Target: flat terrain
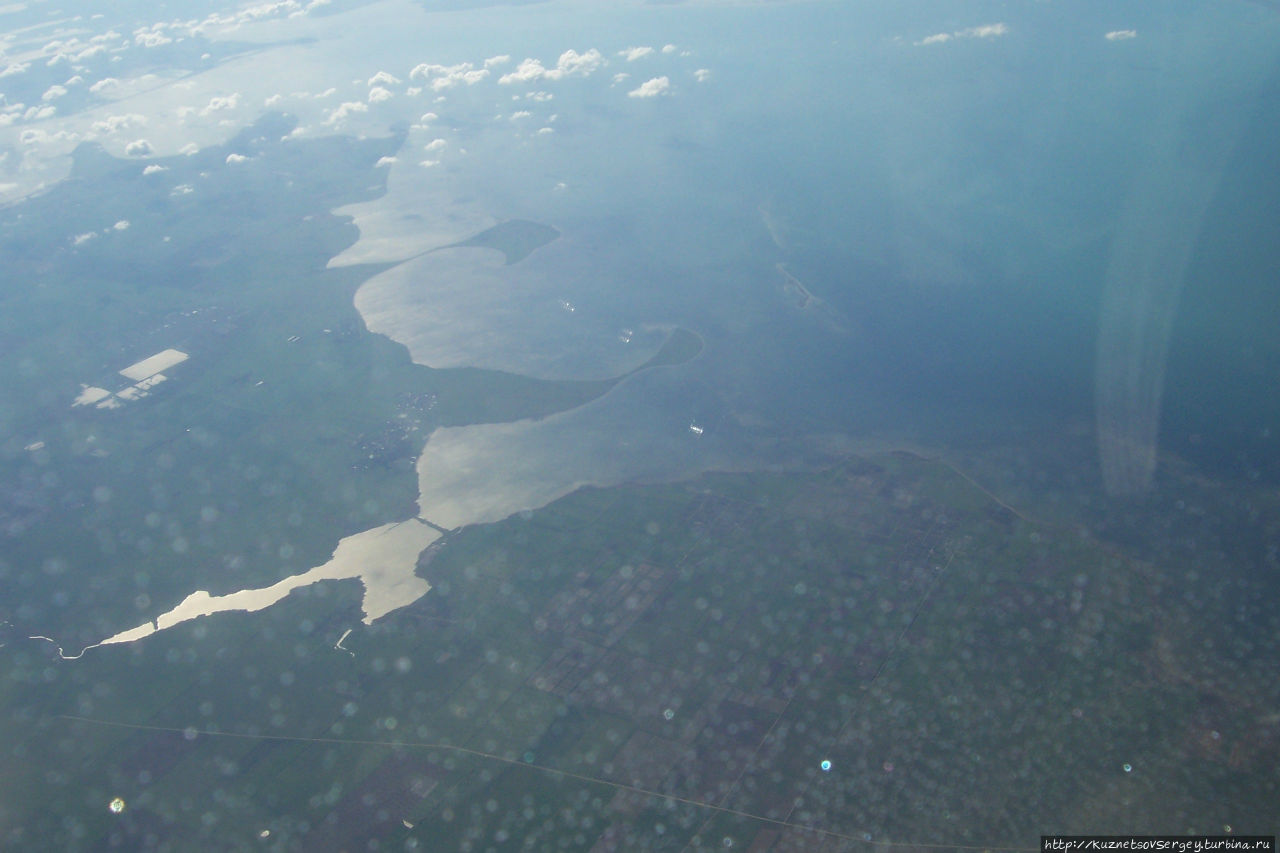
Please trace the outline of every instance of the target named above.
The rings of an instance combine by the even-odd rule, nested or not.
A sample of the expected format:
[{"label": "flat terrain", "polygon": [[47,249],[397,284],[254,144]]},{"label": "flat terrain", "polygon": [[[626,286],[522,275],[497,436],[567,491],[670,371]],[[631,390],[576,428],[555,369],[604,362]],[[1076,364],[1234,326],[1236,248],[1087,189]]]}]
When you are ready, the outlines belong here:
[{"label": "flat terrain", "polygon": [[[811,473],[704,476],[683,485],[583,489],[539,511],[455,534],[422,560],[434,590],[416,604],[334,644],[358,619],[358,592],[350,583],[318,585],[261,614],[202,619],[126,648],[96,650],[79,663],[52,661],[39,645],[5,646],[5,733],[46,781],[3,793],[10,841],[39,837],[155,846],[250,845],[264,831],[283,846],[349,850],[375,838],[396,848],[415,839],[420,849],[678,849],[698,844],[762,850],[861,849],[873,843],[1033,847],[1046,827],[1114,833],[1144,827],[1246,832],[1266,830],[1280,749],[1274,635],[1240,636],[1237,605],[1178,565],[1146,563],[1075,529],[1024,522],[946,465],[908,454],[890,454]],[[116,795],[129,804],[119,817],[104,807]]]}]

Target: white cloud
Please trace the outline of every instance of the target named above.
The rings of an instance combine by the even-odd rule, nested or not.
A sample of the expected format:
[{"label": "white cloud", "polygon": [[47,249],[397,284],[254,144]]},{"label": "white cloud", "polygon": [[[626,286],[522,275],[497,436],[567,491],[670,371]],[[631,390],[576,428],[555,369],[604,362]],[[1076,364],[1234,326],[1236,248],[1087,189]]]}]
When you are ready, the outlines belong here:
[{"label": "white cloud", "polygon": [[968,28],[954,33],[959,38],[989,38],[1000,37],[1008,34],[1009,29],[1005,23],[995,23]]},{"label": "white cloud", "polygon": [[17,75],[25,72],[30,66],[30,62],[13,62],[0,71],[0,78]]},{"label": "white cloud", "polygon": [[382,156],[375,164],[375,168],[378,168],[391,165],[397,162],[397,158],[394,156]]},{"label": "white cloud", "polygon": [[697,82],[704,82],[710,78],[711,74],[710,70],[705,68],[700,68],[692,72]]},{"label": "white cloud", "polygon": [[136,157],[150,156],[154,150],[150,142],[145,139],[139,139],[128,143],[125,147],[125,156]]},{"label": "white cloud", "polygon": [[73,245],[78,246],[98,236],[96,232],[87,232],[73,236]]},{"label": "white cloud", "polygon": [[368,106],[363,102],[350,101],[344,102],[330,112],[324,123],[327,125],[336,125],[342,122],[350,115],[354,113],[363,113],[368,111]]},{"label": "white cloud", "polygon": [[[160,31],[154,29],[150,30],[144,28],[135,31],[135,43],[146,48],[153,48],[171,43],[173,39],[165,35]],[[157,23],[156,27],[163,26]]]},{"label": "white cloud", "polygon": [[540,61],[532,58],[527,58],[519,64],[515,70],[504,75],[499,79],[499,83],[505,85],[520,82],[531,82],[549,76],[547,69],[543,67]]},{"label": "white cloud", "polygon": [[109,135],[127,129],[148,124],[145,116],[138,114],[111,115],[95,122],[91,126],[91,131],[96,134]]},{"label": "white cloud", "polygon": [[402,82],[400,79],[385,71],[378,71],[367,81],[367,85],[371,87],[384,84],[389,85],[394,85]]},{"label": "white cloud", "polygon": [[607,63],[599,51],[593,48],[581,54],[571,48],[560,55],[554,68],[545,68],[538,59],[527,58],[520,63],[514,71],[502,76],[499,80],[500,85],[534,81],[542,79],[558,80],[568,76],[587,76]]},{"label": "white cloud", "polygon": [[67,79],[63,85],[68,87],[81,84],[84,82],[83,77],[77,74]]},{"label": "white cloud", "polygon": [[558,58],[556,70],[565,75],[577,74],[587,76],[606,63],[599,51],[593,48],[580,55],[572,49],[566,51]]},{"label": "white cloud", "polygon": [[90,92],[97,94],[113,91],[119,88],[120,82],[118,79],[111,77],[106,77],[92,84],[89,88]]},{"label": "white cloud", "polygon": [[489,76],[489,69],[475,69],[472,63],[467,62],[449,66],[424,63],[415,66],[410,73],[410,79],[428,81],[432,89],[437,92],[461,83],[468,85],[474,85]]},{"label": "white cloud", "polygon": [[1105,34],[1105,38],[1110,41],[1118,41],[1132,39],[1137,37],[1137,31],[1131,29],[1127,30],[1121,30],[1111,31]]},{"label": "white cloud", "polygon": [[119,231],[123,231],[129,228],[131,223],[127,220],[119,220],[112,226],[114,230]]},{"label": "white cloud", "polygon": [[625,57],[628,62],[635,61],[654,53],[654,48],[647,46],[632,47],[619,51],[619,55]]},{"label": "white cloud", "polygon": [[629,79],[631,75],[625,72],[618,72],[613,75],[612,80],[613,85],[619,84]]},{"label": "white cloud", "polygon": [[184,183],[176,186],[171,190],[170,195],[172,197],[180,196],[192,193],[194,189],[192,185]]},{"label": "white cloud", "polygon": [[195,154],[199,151],[199,147],[195,142],[190,142],[179,148],[179,153],[180,153],[186,156],[191,156]]},{"label": "white cloud", "polygon": [[628,96],[634,98],[648,98],[662,95],[668,92],[670,86],[670,82],[667,76],[652,78],[633,90],[628,92]]},{"label": "white cloud", "polygon": [[385,87],[379,86],[372,87],[368,94],[368,103],[378,103],[388,101],[394,97],[393,93]]},{"label": "white cloud", "polygon": [[52,117],[56,112],[56,107],[47,104],[39,107],[33,106],[28,108],[23,116],[24,119],[30,121],[40,120]]},{"label": "white cloud", "polygon": [[324,91],[313,96],[316,99],[324,99],[333,96],[338,90],[334,87],[330,87]]},{"label": "white cloud", "polygon": [[508,55],[502,54],[504,55],[498,55],[485,59],[483,64],[485,68],[491,68],[511,62],[511,57]]},{"label": "white cloud", "polygon": [[548,127],[543,127],[538,129],[539,130],[535,132],[539,135],[549,135],[555,133],[554,128]]},{"label": "white cloud", "polygon": [[104,44],[98,43],[85,48],[74,55],[74,61],[79,62],[83,62],[93,57],[106,52],[107,48]]},{"label": "white cloud", "polygon": [[668,43],[662,47],[662,53],[667,54],[673,53],[677,50],[677,46],[673,44]]},{"label": "white cloud", "polygon": [[285,97],[281,94],[274,94],[264,99],[264,106],[268,108],[273,108],[278,106],[283,103]]},{"label": "white cloud", "polygon": [[168,167],[156,164],[150,164],[144,168],[142,173],[144,176],[168,171]]},{"label": "white cloud", "polygon": [[531,112],[522,110],[513,113],[510,117],[511,122],[530,117],[532,114]]},{"label": "white cloud", "polygon": [[250,159],[248,156],[237,153],[232,153],[227,155],[225,162],[228,164],[232,165],[244,163]]},{"label": "white cloud", "polygon": [[216,112],[231,110],[237,109],[239,98],[239,93],[234,93],[227,96],[213,96],[207,105],[199,111],[199,115],[204,116],[208,116]]},{"label": "white cloud", "polygon": [[439,151],[443,149],[447,146],[447,141],[441,138],[437,138],[423,146],[424,151],[431,152]]},{"label": "white cloud", "polygon": [[438,120],[439,116],[433,112],[427,112],[422,115],[419,120],[421,124],[426,124]]},{"label": "white cloud", "polygon": [[440,160],[431,160],[429,159],[420,161],[419,165],[422,167],[427,168],[433,167],[439,165]]},{"label": "white cloud", "polygon": [[80,139],[80,135],[72,131],[60,130],[53,133],[49,133],[41,129],[29,128],[22,131],[18,138],[23,145],[42,145],[50,143],[75,142]]},{"label": "white cloud", "polygon": [[966,28],[949,33],[939,33],[928,36],[914,43],[915,46],[925,46],[949,42],[953,39],[987,39],[1001,37],[1009,33],[1009,27],[1003,22],[989,24]]},{"label": "white cloud", "polygon": [[544,91],[534,91],[524,94],[525,99],[540,103],[552,100],[554,96],[552,93]]}]

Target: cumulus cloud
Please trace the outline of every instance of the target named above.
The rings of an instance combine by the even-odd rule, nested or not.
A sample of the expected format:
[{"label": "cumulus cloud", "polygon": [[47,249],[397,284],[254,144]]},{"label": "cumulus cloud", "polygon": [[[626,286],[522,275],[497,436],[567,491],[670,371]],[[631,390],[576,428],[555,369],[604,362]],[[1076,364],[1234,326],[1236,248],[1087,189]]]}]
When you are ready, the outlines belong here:
[{"label": "cumulus cloud", "polygon": [[526,118],[530,117],[532,113],[524,110],[515,112],[509,117],[511,121],[515,121]]},{"label": "cumulus cloud", "polygon": [[388,101],[394,97],[393,93],[385,87],[379,86],[372,87],[368,94],[368,99],[369,103],[378,103]]},{"label": "cumulus cloud", "polygon": [[552,100],[555,97],[552,93],[544,91],[534,91],[524,94],[525,99],[540,103]]},{"label": "cumulus cloud", "polygon": [[368,106],[364,102],[350,101],[341,104],[330,112],[324,123],[327,125],[336,125],[341,123],[349,116],[354,113],[363,113],[368,111]]},{"label": "cumulus cloud", "polygon": [[90,92],[97,94],[107,93],[118,89],[120,85],[120,81],[112,77],[106,77],[92,84],[89,88]]},{"label": "cumulus cloud", "polygon": [[710,78],[711,74],[710,70],[705,68],[700,68],[692,72],[697,82],[704,82]]},{"label": "cumulus cloud", "polygon": [[71,142],[79,141],[80,137],[77,132],[65,130],[60,130],[53,133],[49,133],[41,129],[29,128],[23,131],[18,138],[23,145],[45,145],[50,143]]},{"label": "cumulus cloud", "polygon": [[237,153],[232,153],[227,155],[225,162],[230,165],[241,164],[251,159],[245,155]]},{"label": "cumulus cloud", "polygon": [[77,62],[83,62],[93,57],[106,52],[107,48],[104,44],[99,43],[84,48],[74,55],[73,59]]},{"label": "cumulus cloud", "polygon": [[647,46],[639,46],[635,47],[630,47],[623,50],[619,51],[619,55],[625,57],[626,61],[631,62],[645,57],[654,53],[654,48]]},{"label": "cumulus cloud", "polygon": [[52,117],[56,112],[56,107],[47,104],[43,106],[33,106],[28,108],[22,117],[27,121],[40,120]]},{"label": "cumulus cloud", "polygon": [[544,67],[538,59],[527,58],[520,63],[517,68],[499,79],[499,84],[508,84],[537,81],[542,79],[557,80],[570,76],[588,76],[606,63],[601,53],[596,49],[592,48],[581,54],[571,49],[561,54],[553,68]]},{"label": "cumulus cloud", "polygon": [[448,66],[425,63],[415,66],[410,73],[410,79],[428,82],[434,92],[453,87],[460,83],[468,85],[474,85],[489,76],[488,68],[477,69],[469,62]]},{"label": "cumulus cloud", "polygon": [[662,47],[662,53],[667,54],[672,54],[677,50],[677,46],[673,44],[668,43]]},{"label": "cumulus cloud", "polygon": [[126,220],[119,220],[111,227],[117,231],[122,231],[127,230],[130,226],[130,221]]},{"label": "cumulus cloud", "polygon": [[1004,36],[1010,31],[1005,23],[996,23],[973,27],[958,31],[955,35],[960,38],[990,38]]},{"label": "cumulus cloud", "polygon": [[648,98],[662,95],[668,92],[670,86],[670,82],[668,76],[662,76],[650,79],[635,89],[628,92],[628,96],[634,98]]},{"label": "cumulus cloud", "polygon": [[43,101],[48,102],[63,96],[69,91],[63,86],[55,84],[49,87],[41,96]]},{"label": "cumulus cloud", "polygon": [[214,96],[204,108],[200,109],[199,114],[206,117],[216,112],[231,110],[235,109],[238,105],[239,97],[239,93],[234,93],[227,96]]},{"label": "cumulus cloud", "polygon": [[397,158],[394,156],[383,156],[378,159],[375,164],[375,168],[378,168],[391,165],[397,162]]},{"label": "cumulus cloud", "polygon": [[138,114],[124,114],[122,115],[113,115],[94,122],[91,126],[91,131],[96,134],[103,135],[109,135],[127,129],[147,124],[146,116]]},{"label": "cumulus cloud", "polygon": [[1004,22],[999,22],[962,29],[948,33],[939,33],[928,36],[913,43],[917,46],[925,46],[948,42],[954,39],[987,39],[1001,37],[1009,33],[1009,27]]},{"label": "cumulus cloud", "polygon": [[268,108],[273,108],[278,106],[283,103],[285,97],[281,94],[274,94],[264,99],[264,106]]},{"label": "cumulus cloud", "polygon": [[371,87],[381,85],[394,85],[402,82],[400,79],[385,71],[378,71],[367,81],[367,85]]},{"label": "cumulus cloud", "polygon": [[86,232],[73,236],[72,241],[74,246],[78,246],[98,236],[96,232]]},{"label": "cumulus cloud", "polygon": [[629,79],[631,75],[625,72],[618,72],[613,75],[612,80],[613,85],[619,84]]},{"label": "cumulus cloud", "polygon": [[548,127],[542,127],[535,132],[539,135],[549,135],[555,133],[554,128]]},{"label": "cumulus cloud", "polygon": [[485,68],[491,68],[511,62],[511,57],[508,55],[502,54],[504,55],[498,55],[485,59],[483,64]]},{"label": "cumulus cloud", "polygon": [[430,152],[439,151],[447,146],[447,141],[439,137],[424,145],[424,151]]},{"label": "cumulus cloud", "polygon": [[428,159],[420,161],[419,165],[422,167],[427,168],[433,167],[439,165],[439,160]]},{"label": "cumulus cloud", "polygon": [[195,142],[190,142],[179,148],[179,153],[180,153],[186,156],[191,156],[195,154],[199,151],[199,147]]},{"label": "cumulus cloud", "polygon": [[[136,44],[146,48],[152,48],[161,46],[172,43],[173,39],[169,37],[159,30],[143,28],[135,31],[134,36],[134,40]],[[156,24],[155,27],[161,27],[161,24]]]},{"label": "cumulus cloud", "polygon": [[1118,30],[1107,32],[1104,37],[1110,41],[1118,41],[1132,39],[1137,37],[1137,30],[1127,29],[1129,30]]},{"label": "cumulus cloud", "polygon": [[24,73],[30,66],[30,62],[12,62],[2,69],[0,69],[0,78],[18,75]]},{"label": "cumulus cloud", "polygon": [[156,164],[152,164],[145,167],[142,173],[144,176],[168,171],[168,167]]}]

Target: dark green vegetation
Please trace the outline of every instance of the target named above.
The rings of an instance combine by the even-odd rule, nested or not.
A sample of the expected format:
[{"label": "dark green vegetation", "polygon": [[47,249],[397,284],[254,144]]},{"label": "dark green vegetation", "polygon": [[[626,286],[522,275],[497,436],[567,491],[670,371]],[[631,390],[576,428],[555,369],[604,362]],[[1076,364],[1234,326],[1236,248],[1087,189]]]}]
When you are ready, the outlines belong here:
[{"label": "dark green vegetation", "polygon": [[[0,210],[0,255],[5,258],[5,286],[0,294],[0,616],[27,632],[53,635],[70,653],[168,609],[198,587],[218,594],[267,584],[326,561],[340,537],[414,514],[418,486],[412,463],[433,427],[544,416],[580,405],[608,391],[618,381],[550,382],[482,369],[433,370],[411,363],[403,346],[367,332],[351,301],[355,290],[377,267],[326,269],[326,261],[357,238],[355,226],[327,210],[381,194],[385,172],[372,164],[399,148],[400,138],[291,140],[292,119],[269,116],[221,147],[153,163],[166,170],[143,176],[144,162],[116,160],[90,144],[77,149],[72,176],[40,197]],[[84,383],[114,390],[127,383],[115,371],[171,346],[190,355],[150,397],[113,410],[70,407]],[[697,352],[696,336],[678,331],[650,363],[672,364]],[[227,164],[229,153],[250,158]]]},{"label": "dark green vegetation", "polygon": [[[768,849],[863,849],[866,834],[877,842],[1034,846],[1046,826],[1080,832],[1268,830],[1280,751],[1274,619],[1240,624],[1241,598],[1260,591],[1196,573],[1220,568],[1216,554],[1142,562],[1074,527],[1026,523],[944,464],[896,453],[813,473],[704,476],[687,484],[581,490],[538,512],[457,533],[419,568],[436,587],[421,601],[346,639],[354,657],[332,646],[358,619],[355,583],[317,585],[262,613],[197,620],[129,647],[103,648],[74,663],[50,659],[42,646],[4,647],[5,740],[41,782],[8,777],[13,790],[0,791],[7,841],[58,839],[76,845],[248,847],[263,830],[287,849],[363,849],[374,838],[396,850],[416,839],[419,849],[684,848],[691,844]],[[63,714],[156,728],[124,728],[62,718]],[[105,810],[114,795],[129,803],[122,817]]]},{"label": "dark green vegetation", "polygon": [[468,247],[490,248],[503,252],[506,265],[512,265],[525,258],[537,249],[557,239],[561,235],[557,229],[540,223],[524,220],[510,220],[492,227],[466,240],[441,248]]}]

